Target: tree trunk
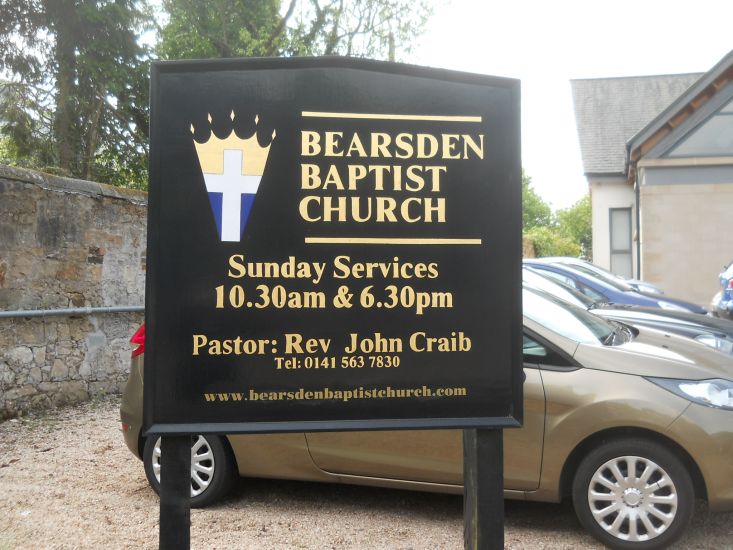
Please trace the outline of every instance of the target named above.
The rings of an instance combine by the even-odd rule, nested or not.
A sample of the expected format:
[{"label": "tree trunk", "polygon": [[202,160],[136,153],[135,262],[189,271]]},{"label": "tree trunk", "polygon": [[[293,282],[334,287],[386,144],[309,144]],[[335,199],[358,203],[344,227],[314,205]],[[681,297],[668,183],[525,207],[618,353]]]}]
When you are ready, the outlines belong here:
[{"label": "tree trunk", "polygon": [[55,40],[56,76],[56,113],[54,123],[55,141],[59,167],[70,174],[75,174],[75,144],[79,141],[73,132],[81,130],[76,128],[74,96],[76,69],[74,31],[76,20],[76,8],[73,0],[45,0],[44,5]]},{"label": "tree trunk", "polygon": [[84,162],[84,179],[88,180],[92,180],[93,176],[93,170],[99,132],[99,124],[102,111],[104,107],[104,97],[105,87],[100,84],[94,101],[94,107],[89,121],[88,140]]}]

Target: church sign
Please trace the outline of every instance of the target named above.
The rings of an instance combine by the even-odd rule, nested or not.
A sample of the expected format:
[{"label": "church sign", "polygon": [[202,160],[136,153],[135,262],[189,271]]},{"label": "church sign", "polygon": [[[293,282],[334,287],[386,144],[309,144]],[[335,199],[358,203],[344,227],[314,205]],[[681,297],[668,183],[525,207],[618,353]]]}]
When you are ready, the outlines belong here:
[{"label": "church sign", "polygon": [[353,59],[265,59],[155,63],[152,77],[151,138],[145,376],[145,428],[153,434],[220,433],[446,427],[509,427],[521,423],[521,236],[518,81],[507,79]]}]

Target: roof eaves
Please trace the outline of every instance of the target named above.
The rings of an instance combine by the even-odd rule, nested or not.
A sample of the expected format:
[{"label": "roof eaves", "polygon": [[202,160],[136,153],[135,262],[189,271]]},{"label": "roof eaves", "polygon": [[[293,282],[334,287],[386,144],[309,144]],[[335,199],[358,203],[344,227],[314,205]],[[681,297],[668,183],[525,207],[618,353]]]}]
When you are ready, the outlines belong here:
[{"label": "roof eaves", "polygon": [[715,87],[715,82],[728,71],[733,72],[733,49],[715,65],[711,70],[704,74],[693,84],[676,100],[626,142],[626,154],[625,171],[629,174],[629,164],[639,159],[632,159],[632,153],[661,130],[674,116],[679,114],[697,99],[705,94],[709,87]]},{"label": "roof eaves", "polygon": [[625,172],[619,171],[613,172],[588,172],[583,174],[588,178],[612,178],[625,177]]}]

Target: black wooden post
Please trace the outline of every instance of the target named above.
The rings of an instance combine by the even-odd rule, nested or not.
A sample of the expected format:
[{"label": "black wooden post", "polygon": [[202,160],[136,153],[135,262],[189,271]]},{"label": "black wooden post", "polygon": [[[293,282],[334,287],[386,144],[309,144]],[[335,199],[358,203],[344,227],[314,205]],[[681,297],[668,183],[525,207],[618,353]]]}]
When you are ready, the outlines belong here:
[{"label": "black wooden post", "polygon": [[161,473],[160,506],[159,545],[160,550],[178,550],[190,548],[190,500],[191,480],[190,476],[191,460],[191,436],[163,436],[161,443]]},{"label": "black wooden post", "polygon": [[465,429],[463,433],[464,453],[464,550],[499,550],[504,548],[504,511],[503,488],[503,437],[501,429]]}]

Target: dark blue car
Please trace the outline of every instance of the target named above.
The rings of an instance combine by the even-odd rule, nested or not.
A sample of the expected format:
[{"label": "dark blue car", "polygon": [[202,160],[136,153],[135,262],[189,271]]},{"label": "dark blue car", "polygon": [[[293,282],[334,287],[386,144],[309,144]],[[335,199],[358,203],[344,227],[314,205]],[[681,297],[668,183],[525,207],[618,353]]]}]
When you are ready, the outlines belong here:
[{"label": "dark blue car", "polygon": [[598,275],[592,276],[566,265],[538,259],[524,260],[524,264],[538,270],[578,290],[598,303],[628,304],[660,308],[668,310],[683,311],[702,314],[706,314],[708,310],[695,304],[663,295],[640,292],[621,280],[614,277],[602,277]]},{"label": "dark blue car", "polygon": [[714,310],[717,315],[724,318],[733,319],[733,260],[719,275],[720,283],[722,288],[721,292],[716,295],[713,301]]},{"label": "dark blue car", "polygon": [[635,305],[598,303],[575,289],[553,278],[545,271],[537,271],[525,265],[522,271],[524,287],[536,289],[589,311],[608,320],[618,321],[629,325],[646,327],[690,338],[728,355],[733,357],[733,321],[714,317],[709,315],[701,315],[684,311],[666,310]]}]

